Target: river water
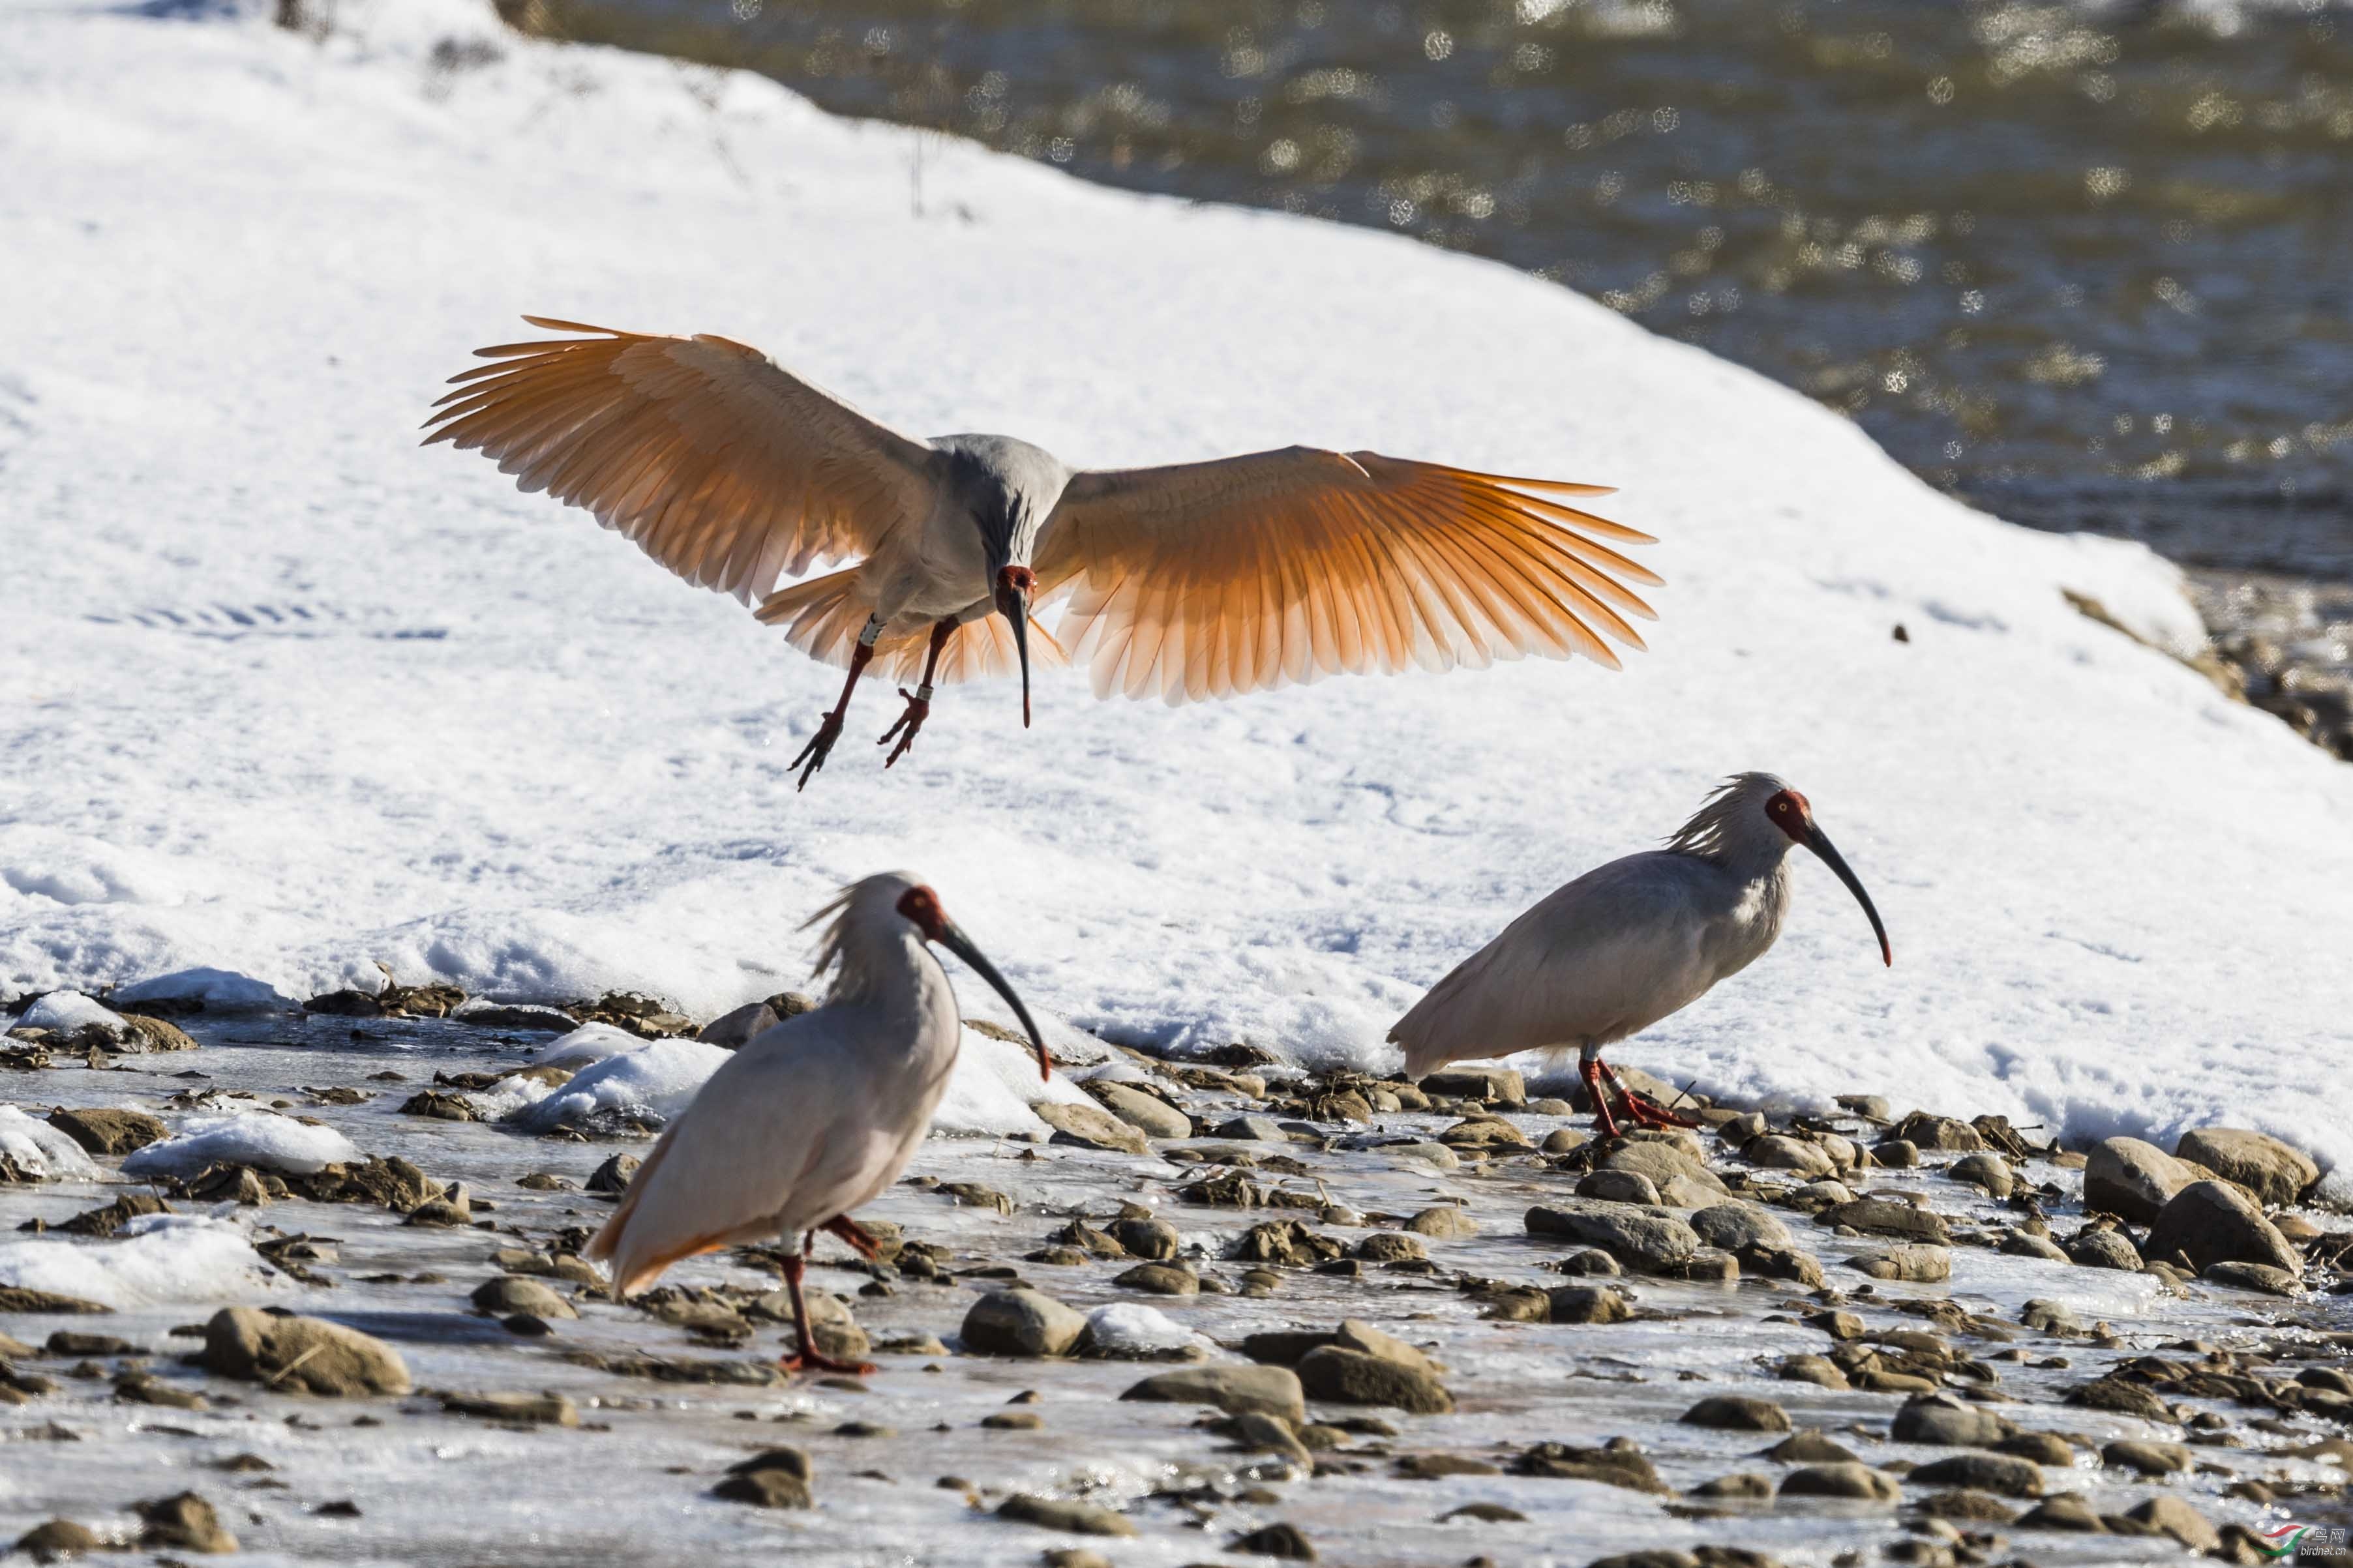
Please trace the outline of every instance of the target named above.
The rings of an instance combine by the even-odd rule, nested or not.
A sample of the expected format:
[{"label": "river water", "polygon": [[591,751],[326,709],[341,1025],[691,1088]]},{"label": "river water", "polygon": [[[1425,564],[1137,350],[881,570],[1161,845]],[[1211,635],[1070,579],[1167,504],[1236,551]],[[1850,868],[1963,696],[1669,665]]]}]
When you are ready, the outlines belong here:
[{"label": "river water", "polygon": [[1922,478],[2015,521],[2132,536],[2195,568],[2209,619],[2335,677],[2353,672],[2353,10],[2324,2],[2042,4],[1964,0],[512,0],[532,29],[759,69],[836,111],[939,128],[1119,186],[1319,215],[1499,258],[1588,292],[1648,326],[1748,365],[1848,414]]}]

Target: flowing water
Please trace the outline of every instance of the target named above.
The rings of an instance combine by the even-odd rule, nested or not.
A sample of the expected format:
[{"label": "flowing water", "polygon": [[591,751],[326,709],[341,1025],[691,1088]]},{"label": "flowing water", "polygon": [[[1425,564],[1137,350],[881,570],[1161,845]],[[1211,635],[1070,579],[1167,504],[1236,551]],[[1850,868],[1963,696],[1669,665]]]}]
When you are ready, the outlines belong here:
[{"label": "flowing water", "polygon": [[2200,570],[2204,606],[2223,626],[2304,645],[2294,664],[2353,676],[2353,621],[2242,591],[2250,573],[2324,586],[2353,582],[2353,12],[2322,2],[2036,5],[1972,0],[514,0],[527,27],[761,70],[836,111],[939,128],[1120,186],[1313,214],[1493,257],[1590,293],[1646,325],[1762,371],[1847,414],[1926,480],[2021,523],[2127,535]]}]

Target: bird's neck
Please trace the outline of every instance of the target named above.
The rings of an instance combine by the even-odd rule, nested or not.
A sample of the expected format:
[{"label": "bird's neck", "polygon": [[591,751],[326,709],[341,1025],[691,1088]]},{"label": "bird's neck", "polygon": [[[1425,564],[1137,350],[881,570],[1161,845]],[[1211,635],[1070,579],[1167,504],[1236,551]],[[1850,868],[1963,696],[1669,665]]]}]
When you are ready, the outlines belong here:
[{"label": "bird's neck", "polygon": [[904,1011],[911,1021],[943,1010],[951,1020],[956,1016],[955,1004],[945,973],[934,956],[911,928],[903,937],[897,933],[845,945],[828,998],[828,1005]]}]

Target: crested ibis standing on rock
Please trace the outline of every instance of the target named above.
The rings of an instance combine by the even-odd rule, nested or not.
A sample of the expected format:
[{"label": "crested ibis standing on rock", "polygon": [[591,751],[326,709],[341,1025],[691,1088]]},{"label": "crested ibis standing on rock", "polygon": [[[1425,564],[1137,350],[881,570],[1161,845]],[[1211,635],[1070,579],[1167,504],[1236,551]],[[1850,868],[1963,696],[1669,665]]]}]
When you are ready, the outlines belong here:
[{"label": "crested ibis standing on rock", "polygon": [[[1655,542],[1559,500],[1609,493],[1607,487],[1490,475],[1436,464],[1298,447],[1206,462],[1124,470],[1073,470],[1038,447],[1004,436],[904,437],[728,338],[649,336],[529,316],[532,325],[582,336],[488,347],[428,422],[428,437],[491,456],[521,487],[582,507],[690,583],[737,595],[810,657],[849,670],[840,698],[793,763],[803,788],[839,739],[860,675],[881,658],[908,705],[881,740],[894,764],[925,722],[936,684],[1018,668],[1029,724],[1032,612],[1068,595],[1059,638],[1039,633],[1040,662],[1086,661],[1097,697],[1159,695],[1172,705],[1356,672],[1479,666],[1529,655],[1620,663],[1607,640],[1643,647],[1626,616],[1652,616],[1627,583],[1658,584],[1658,576],[1599,541]],[[775,587],[818,563],[854,557],[857,566]]]},{"label": "crested ibis standing on rock", "polygon": [[610,1261],[614,1294],[624,1298],[688,1256],[781,1236],[799,1347],[786,1369],[868,1373],[871,1366],[839,1363],[818,1352],[802,1292],[805,1258],[817,1229],[835,1234],[871,1259],[875,1244],[849,1215],[895,1183],[925,1134],[958,1055],[961,1016],[946,975],[927,943],[953,952],[1006,998],[1038,1052],[1041,1077],[1050,1077],[1050,1057],[1033,1019],[1012,987],[945,914],[934,889],[902,872],[871,876],[846,889],[811,921],[831,916],[818,966],[837,971],[825,1005],[769,1027],[742,1047],[709,1079],[637,1172],[619,1205],[588,1246],[586,1258]]},{"label": "crested ibis standing on rock", "polygon": [[1820,857],[1862,903],[1889,965],[1893,955],[1883,923],[1862,883],[1815,822],[1808,798],[1772,774],[1751,772],[1726,781],[1660,850],[1627,856],[1593,869],[1548,895],[1446,976],[1392,1027],[1388,1039],[1405,1047],[1408,1075],[1419,1078],[1451,1061],[1576,1047],[1599,1130],[1613,1136],[1620,1130],[1603,1083],[1615,1089],[1629,1119],[1642,1126],[1694,1126],[1694,1122],[1626,1088],[1599,1052],[1687,1005],[1765,953],[1780,932],[1791,895],[1786,857],[1799,845]]}]

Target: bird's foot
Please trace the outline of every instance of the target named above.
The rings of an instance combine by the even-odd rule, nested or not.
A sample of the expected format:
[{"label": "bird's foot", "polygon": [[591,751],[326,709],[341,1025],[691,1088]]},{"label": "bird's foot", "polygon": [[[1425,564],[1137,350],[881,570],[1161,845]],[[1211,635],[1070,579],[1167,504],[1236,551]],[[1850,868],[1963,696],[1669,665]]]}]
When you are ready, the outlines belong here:
[{"label": "bird's foot", "polygon": [[878,740],[877,745],[888,745],[897,737],[897,744],[885,760],[886,770],[906,753],[928,716],[930,706],[929,700],[901,688],[899,692],[907,703],[906,709],[893,724]]},{"label": "bird's foot", "polygon": [[879,1367],[871,1363],[837,1360],[812,1350],[791,1352],[779,1358],[777,1365],[786,1373],[824,1373],[860,1377],[869,1376],[878,1373]]},{"label": "bird's foot", "polygon": [[1620,1128],[1610,1109],[1609,1093],[1601,1080],[1601,1067],[1597,1058],[1580,1064],[1580,1075],[1592,1106],[1595,1130],[1605,1138],[1620,1137]]},{"label": "bird's foot", "polygon": [[1695,1120],[1684,1117],[1648,1098],[1620,1085],[1620,1091],[1627,1118],[1639,1126],[1667,1129],[1695,1129],[1702,1124]]},{"label": "bird's foot", "polygon": [[841,1239],[870,1262],[881,1261],[880,1245],[874,1237],[846,1215],[835,1218],[820,1227]]},{"label": "bird's foot", "polygon": [[838,709],[824,715],[818,731],[787,767],[802,769],[796,790],[803,790],[813,774],[823,767],[831,750],[842,732],[844,721],[842,711]]}]

